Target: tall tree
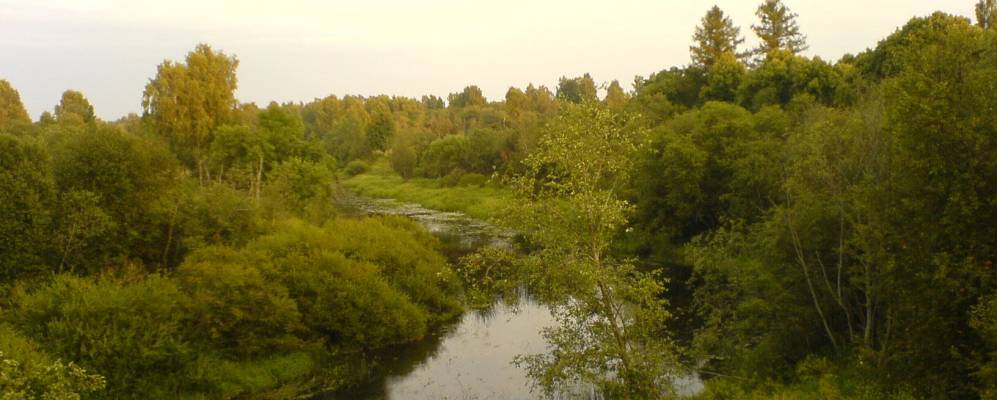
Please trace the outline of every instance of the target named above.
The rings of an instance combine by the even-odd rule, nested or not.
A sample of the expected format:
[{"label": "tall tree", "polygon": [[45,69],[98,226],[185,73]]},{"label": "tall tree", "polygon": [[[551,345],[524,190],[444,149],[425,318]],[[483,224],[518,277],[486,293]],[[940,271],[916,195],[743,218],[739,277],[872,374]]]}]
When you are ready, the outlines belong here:
[{"label": "tall tree", "polygon": [[459,107],[478,106],[482,106],[488,103],[481,90],[477,85],[466,86],[460,93],[451,93],[448,97],[448,102],[450,107],[461,108]]},{"label": "tall tree", "polygon": [[997,0],[979,0],[975,6],[975,12],[978,26],[985,29],[997,29],[997,25],[994,20],[997,19]]},{"label": "tall tree", "polygon": [[557,90],[556,98],[576,103],[580,103],[584,101],[597,101],[596,87],[593,79],[587,72],[583,76],[569,79],[565,77],[560,78]]},{"label": "tall tree", "polygon": [[771,52],[775,50],[783,50],[788,51],[795,55],[807,49],[806,39],[805,35],[801,34],[796,20],[797,14],[793,13],[779,0],[767,0],[756,9],[756,15],[760,20],[760,25],[752,25],[752,29],[761,40],[760,46],[753,51],[758,58],[765,58]]},{"label": "tall tree", "polygon": [[730,18],[725,16],[722,10],[714,5],[701,20],[701,25],[696,27],[693,38],[695,44],[689,47],[693,64],[702,67],[711,67],[725,52],[740,56],[736,49],[744,40],[740,35],[740,28],[734,26]]},{"label": "tall tree", "polygon": [[65,124],[82,125],[95,121],[95,116],[93,107],[87,99],[81,92],[73,90],[68,90],[63,93],[59,104],[55,106],[54,113],[57,122]]},{"label": "tall tree", "polygon": [[0,215],[4,215],[0,220],[0,283],[37,274],[45,270],[45,255],[49,253],[50,233],[48,227],[51,220],[51,207],[55,197],[55,187],[52,174],[52,163],[44,148],[35,142],[0,133],[0,188]]},{"label": "tall tree", "polygon": [[556,396],[559,391],[579,381],[595,384],[607,397],[652,399],[664,397],[671,389],[664,377],[674,372],[674,350],[661,329],[669,315],[662,297],[663,289],[652,274],[636,270],[632,262],[614,257],[610,249],[612,242],[626,223],[632,207],[620,195],[631,174],[636,156],[645,141],[646,132],[632,115],[615,113],[596,103],[586,102],[579,104],[566,104],[561,114],[550,122],[536,150],[524,161],[527,172],[513,181],[520,199],[509,219],[539,248],[526,259],[539,296],[546,297],[559,324],[543,331],[551,347],[547,353],[519,357],[517,362],[526,366],[528,373],[549,396]]},{"label": "tall tree", "polygon": [[26,124],[31,122],[27,112],[22,103],[18,92],[10,84],[7,80],[0,79],[0,129],[3,129],[13,124],[18,123]]},{"label": "tall tree", "polygon": [[175,150],[187,163],[195,168],[202,183],[211,175],[206,167],[207,151],[214,129],[223,124],[229,119],[237,104],[234,94],[237,84],[236,72],[238,60],[205,44],[200,44],[186,56],[186,65],[167,60],[158,67],[157,76],[147,84],[143,96],[144,112],[156,132],[169,139]]},{"label": "tall tree", "polygon": [[604,102],[607,107],[608,108],[614,111],[622,111],[629,99],[627,94],[623,90],[620,84],[617,80],[613,80],[608,87]]}]

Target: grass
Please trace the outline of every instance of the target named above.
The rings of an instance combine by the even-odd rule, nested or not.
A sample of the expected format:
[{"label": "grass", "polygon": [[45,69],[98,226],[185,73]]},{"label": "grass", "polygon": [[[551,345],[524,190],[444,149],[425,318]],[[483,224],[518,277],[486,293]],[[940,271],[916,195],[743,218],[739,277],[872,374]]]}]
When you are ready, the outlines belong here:
[{"label": "grass", "polygon": [[340,181],[344,187],[361,195],[376,198],[390,198],[409,203],[415,203],[427,208],[448,211],[458,211],[475,218],[487,220],[497,216],[504,211],[514,198],[508,189],[496,187],[459,186],[451,187],[444,186],[439,179],[416,178],[405,180],[391,169],[387,161],[382,158],[373,163],[368,171]]}]

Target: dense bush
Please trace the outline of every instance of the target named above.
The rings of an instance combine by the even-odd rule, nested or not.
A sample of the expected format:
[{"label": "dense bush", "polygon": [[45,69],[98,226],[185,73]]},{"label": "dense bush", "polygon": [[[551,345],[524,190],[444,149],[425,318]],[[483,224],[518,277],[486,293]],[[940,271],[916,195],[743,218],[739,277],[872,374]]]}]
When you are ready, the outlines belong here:
[{"label": "dense bush", "polygon": [[444,186],[448,187],[452,187],[457,186],[462,178],[466,172],[463,168],[455,168],[445,175],[440,178],[440,183]]},{"label": "dense bush", "polygon": [[113,398],[141,394],[156,398],[177,390],[183,381],[183,371],[195,356],[194,349],[185,336],[190,319],[184,309],[188,300],[174,281],[157,275],[91,279],[62,275],[43,287],[16,299],[12,319],[19,329],[42,344],[46,350],[56,357],[78,361],[90,371],[109,377],[106,395]]},{"label": "dense bush", "polygon": [[333,181],[332,173],[325,164],[297,158],[293,158],[282,163],[268,173],[268,182],[264,198],[266,206],[271,215],[272,219],[280,219],[297,216],[319,223],[332,216],[333,211],[332,197]]},{"label": "dense bush", "polygon": [[51,250],[51,244],[46,240],[51,219],[51,207],[55,200],[55,189],[50,158],[41,146],[26,139],[21,139],[5,134],[0,134],[0,188],[0,215],[4,215],[0,223],[0,282],[38,274],[46,269],[46,256]]},{"label": "dense bush", "polygon": [[52,361],[50,356],[39,350],[38,345],[6,325],[0,325],[0,391],[0,398],[13,400],[24,399],[41,399],[66,400],[79,399],[81,395],[102,390],[106,384],[104,377],[89,373],[73,363],[64,364],[60,361]]},{"label": "dense bush", "polygon": [[426,177],[442,177],[458,168],[466,168],[468,164],[468,158],[469,140],[463,135],[449,135],[434,141],[424,150],[419,161],[419,173]]},{"label": "dense bush", "polygon": [[363,173],[369,170],[370,167],[368,163],[360,160],[353,160],[346,164],[343,170],[347,176],[355,176]]},{"label": "dense bush", "polygon": [[185,307],[190,316],[190,339],[208,349],[213,349],[226,355],[238,357],[266,355],[299,348],[303,345],[298,337],[304,328],[297,304],[288,294],[288,289],[272,278],[274,274],[268,260],[248,257],[226,248],[207,248],[194,254],[177,270],[177,278],[189,300]]}]

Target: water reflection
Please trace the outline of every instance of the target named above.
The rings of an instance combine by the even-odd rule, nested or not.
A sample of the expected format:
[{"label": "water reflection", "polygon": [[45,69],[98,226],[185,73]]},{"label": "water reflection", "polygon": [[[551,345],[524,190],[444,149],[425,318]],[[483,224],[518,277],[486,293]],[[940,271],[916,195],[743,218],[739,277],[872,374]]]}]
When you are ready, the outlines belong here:
[{"label": "water reflection", "polygon": [[[524,292],[514,304],[498,302],[488,309],[466,312],[459,321],[436,329],[423,340],[378,351],[367,359],[375,365],[367,382],[348,390],[322,395],[317,399],[397,400],[417,399],[531,399],[541,397],[531,391],[531,383],[525,371],[512,364],[515,356],[545,352],[547,344],[540,332],[556,322],[548,308],[529,298]],[[391,200],[380,200],[345,194],[339,202],[345,211],[358,215],[383,214],[408,216],[419,222],[442,241],[444,253],[452,260],[486,245],[509,247],[513,241],[511,233],[458,213],[442,212]],[[675,378],[679,394],[696,394],[702,387],[702,382],[695,376]],[[601,399],[591,387],[577,387],[564,398]]]}]

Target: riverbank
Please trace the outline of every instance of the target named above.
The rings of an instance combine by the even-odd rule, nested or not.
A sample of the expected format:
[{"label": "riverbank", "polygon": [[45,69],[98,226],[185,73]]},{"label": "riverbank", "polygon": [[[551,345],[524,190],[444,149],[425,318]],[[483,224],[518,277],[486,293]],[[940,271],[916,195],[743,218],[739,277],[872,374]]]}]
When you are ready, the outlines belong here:
[{"label": "riverbank", "polygon": [[427,208],[436,210],[461,212],[471,217],[483,220],[491,220],[502,213],[511,202],[513,197],[511,191],[505,188],[490,186],[445,186],[442,181],[437,179],[415,178],[406,180],[392,170],[387,161],[382,158],[373,163],[367,171],[351,177],[341,177],[340,183],[349,190],[363,196],[384,199],[388,198],[410,203],[415,203]]}]

